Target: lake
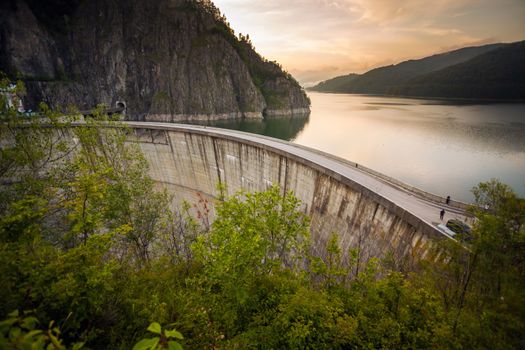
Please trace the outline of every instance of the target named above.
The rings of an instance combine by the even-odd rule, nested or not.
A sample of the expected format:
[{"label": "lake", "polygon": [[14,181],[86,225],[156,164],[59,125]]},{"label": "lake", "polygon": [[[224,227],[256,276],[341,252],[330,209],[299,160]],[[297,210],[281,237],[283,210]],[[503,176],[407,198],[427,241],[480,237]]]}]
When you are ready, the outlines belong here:
[{"label": "lake", "polygon": [[328,152],[363,165],[429,192],[444,196],[450,195],[454,199],[471,202],[473,197],[469,190],[479,182],[496,178],[509,185],[521,196],[525,197],[525,104],[496,103],[489,104],[367,96],[361,95],[309,93],[312,103],[310,116],[301,118],[277,118],[260,121],[247,120],[214,122],[207,125],[246,131],[279,138]]}]

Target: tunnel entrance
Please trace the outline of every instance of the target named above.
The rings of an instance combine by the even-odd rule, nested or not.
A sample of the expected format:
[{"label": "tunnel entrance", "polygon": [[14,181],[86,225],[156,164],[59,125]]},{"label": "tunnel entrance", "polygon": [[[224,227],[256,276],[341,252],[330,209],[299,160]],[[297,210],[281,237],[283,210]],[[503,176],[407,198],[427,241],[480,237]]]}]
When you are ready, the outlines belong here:
[{"label": "tunnel entrance", "polygon": [[123,101],[117,101],[116,103],[116,107],[117,109],[121,109],[123,111],[127,108],[126,103]]}]

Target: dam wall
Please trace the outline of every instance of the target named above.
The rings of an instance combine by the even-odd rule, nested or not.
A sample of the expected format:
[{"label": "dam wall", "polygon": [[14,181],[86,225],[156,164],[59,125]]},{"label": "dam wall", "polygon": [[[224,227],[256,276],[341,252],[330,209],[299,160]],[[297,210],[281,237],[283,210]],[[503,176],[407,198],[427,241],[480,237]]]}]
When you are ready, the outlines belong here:
[{"label": "dam wall", "polygon": [[311,239],[315,250],[322,255],[325,244],[334,232],[339,233],[341,249],[346,252],[351,248],[359,248],[363,261],[374,256],[380,257],[390,253],[397,259],[415,257],[420,258],[431,257],[431,242],[444,237],[433,226],[367,187],[317,163],[277,147],[229,134],[221,134],[210,128],[190,128],[149,124],[143,127],[138,123],[130,123],[133,132],[130,141],[138,143],[150,165],[150,175],[161,186],[165,187],[174,197],[175,204],[185,200],[192,204],[204,200],[212,202],[220,196],[218,182],[225,186],[226,195],[231,195],[242,189],[249,191],[262,191],[274,184],[279,185],[282,191],[292,191],[302,202],[302,210],[311,217]]}]

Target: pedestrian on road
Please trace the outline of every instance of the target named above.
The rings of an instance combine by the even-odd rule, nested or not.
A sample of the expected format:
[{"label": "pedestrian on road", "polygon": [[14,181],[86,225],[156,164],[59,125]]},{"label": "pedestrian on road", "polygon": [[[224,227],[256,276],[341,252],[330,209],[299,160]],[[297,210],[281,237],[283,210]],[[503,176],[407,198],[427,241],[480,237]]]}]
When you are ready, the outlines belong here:
[{"label": "pedestrian on road", "polygon": [[440,219],[443,220],[445,214],[445,210],[443,208],[440,212]]},{"label": "pedestrian on road", "polygon": [[449,205],[450,203],[450,201],[451,197],[449,196],[447,196],[446,199],[446,204]]}]

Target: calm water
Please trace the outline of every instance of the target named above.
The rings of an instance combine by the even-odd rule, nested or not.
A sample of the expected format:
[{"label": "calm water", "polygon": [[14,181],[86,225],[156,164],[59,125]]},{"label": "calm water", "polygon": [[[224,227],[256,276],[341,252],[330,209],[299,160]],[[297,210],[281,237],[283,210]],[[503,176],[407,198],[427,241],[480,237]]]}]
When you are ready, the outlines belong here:
[{"label": "calm water", "polygon": [[215,126],[252,132],[280,138],[325,151],[359,163],[427,191],[465,201],[472,201],[470,189],[481,181],[497,178],[510,185],[521,197],[525,196],[525,104],[450,104],[450,102],[335,94],[310,93],[312,112],[309,118],[291,118],[254,121],[215,122]]}]

